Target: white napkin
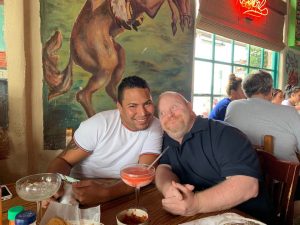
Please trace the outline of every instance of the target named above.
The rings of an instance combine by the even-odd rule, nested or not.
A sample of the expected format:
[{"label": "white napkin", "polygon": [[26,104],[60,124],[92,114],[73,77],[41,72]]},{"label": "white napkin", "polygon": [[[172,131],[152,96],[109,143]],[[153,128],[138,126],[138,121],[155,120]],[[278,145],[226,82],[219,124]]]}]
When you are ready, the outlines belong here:
[{"label": "white napkin", "polygon": [[72,188],[72,184],[66,183],[64,183],[64,194],[61,199],[60,202],[60,203],[65,204],[73,205],[77,206],[79,205],[78,201],[74,198]]},{"label": "white napkin", "polygon": [[214,216],[212,216],[184,223],[178,225],[224,225],[228,223],[239,223],[243,224],[247,222],[252,222],[253,224],[254,225],[266,225],[266,224],[259,221],[243,217],[235,213],[224,213]]},{"label": "white napkin", "polygon": [[62,219],[68,223],[65,224],[72,225],[103,225],[100,221],[101,212],[100,211],[100,206],[84,209],[80,209],[78,206],[69,204],[64,204],[53,201],[51,201],[41,221],[40,225],[46,225],[49,221],[50,219],[54,217],[58,217]]}]

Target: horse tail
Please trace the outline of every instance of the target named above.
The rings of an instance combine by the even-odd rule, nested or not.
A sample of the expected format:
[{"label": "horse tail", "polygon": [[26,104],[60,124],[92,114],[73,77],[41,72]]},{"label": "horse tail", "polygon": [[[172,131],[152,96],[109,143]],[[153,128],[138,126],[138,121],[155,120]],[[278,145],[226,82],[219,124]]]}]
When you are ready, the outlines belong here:
[{"label": "horse tail", "polygon": [[56,31],[52,37],[46,42],[43,48],[42,58],[43,66],[43,70],[44,78],[48,86],[49,91],[48,96],[48,100],[65,93],[69,90],[72,85],[72,69],[73,61],[71,55],[70,56],[69,61],[65,69],[61,72],[58,68],[58,64],[59,56],[55,52],[60,49],[62,44],[62,35],[60,31]]}]

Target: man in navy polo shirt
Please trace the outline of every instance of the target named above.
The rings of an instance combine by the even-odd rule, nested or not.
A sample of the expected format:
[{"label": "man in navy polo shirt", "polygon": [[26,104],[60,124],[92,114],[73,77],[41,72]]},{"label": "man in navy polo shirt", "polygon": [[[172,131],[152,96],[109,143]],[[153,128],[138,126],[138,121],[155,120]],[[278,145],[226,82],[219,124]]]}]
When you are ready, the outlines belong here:
[{"label": "man in navy polo shirt", "polygon": [[162,193],[164,197],[162,203],[164,209],[175,215],[191,216],[200,213],[204,213],[218,211],[236,207],[258,219],[266,221],[264,218],[271,218],[271,208],[264,187],[260,182],[261,178],[260,167],[258,158],[250,143],[244,134],[237,129],[220,122],[203,118],[196,116],[192,109],[192,105],[181,94],[174,92],[165,92],[160,95],[158,104],[160,124],[165,132],[164,136],[163,147],[169,146],[169,150],[162,156],[161,160],[156,172],[156,183],[157,187]]}]

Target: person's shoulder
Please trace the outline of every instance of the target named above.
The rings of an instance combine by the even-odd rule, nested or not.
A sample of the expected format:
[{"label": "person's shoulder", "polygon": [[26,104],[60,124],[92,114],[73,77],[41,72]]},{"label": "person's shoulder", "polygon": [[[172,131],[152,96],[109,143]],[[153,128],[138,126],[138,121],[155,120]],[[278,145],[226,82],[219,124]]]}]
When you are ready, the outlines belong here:
[{"label": "person's shoulder", "polygon": [[[227,107],[226,112],[226,114],[231,114],[233,112],[239,111],[240,108],[244,108],[247,104],[249,104],[247,100],[245,99],[238,99],[240,100],[235,100],[230,102]],[[226,115],[225,118],[226,120]]]},{"label": "person's shoulder", "polygon": [[225,98],[224,98],[218,102],[221,104],[229,104],[231,101],[231,99],[227,97]]},{"label": "person's shoulder", "polygon": [[[206,124],[207,122],[207,126],[211,129],[217,130],[221,130],[225,128],[226,128],[226,127],[228,124],[226,122],[218,120],[211,119],[207,119]],[[205,118],[203,121],[202,119],[202,124],[205,123]]]},{"label": "person's shoulder", "polygon": [[295,108],[296,107],[284,105],[275,105],[277,106],[273,107],[277,111],[282,113],[284,117],[288,117],[292,116],[295,117],[300,118],[300,116],[298,112]]},{"label": "person's shoulder", "polygon": [[231,101],[229,105],[229,106],[233,107],[231,106],[237,106],[249,104],[249,101],[246,99],[240,99],[232,101]]},{"label": "person's shoulder", "polygon": [[99,117],[111,117],[118,116],[120,115],[118,110],[117,109],[114,109],[110,110],[102,111],[94,115],[94,116]]},{"label": "person's shoulder", "polygon": [[208,121],[211,128],[212,129],[214,129],[218,131],[223,132],[225,130],[231,132],[236,132],[240,133],[241,132],[240,130],[229,123],[225,121],[218,121],[214,120],[210,120]]},{"label": "person's shoulder", "polygon": [[82,122],[84,124],[96,123],[100,123],[102,120],[103,122],[105,121],[109,123],[111,121],[116,121],[116,119],[120,117],[119,114],[118,110],[106,110],[108,111],[104,111],[96,113],[96,114]]},{"label": "person's shoulder", "polygon": [[219,109],[227,106],[231,101],[229,98],[224,98],[221,100],[215,105],[214,109]]}]

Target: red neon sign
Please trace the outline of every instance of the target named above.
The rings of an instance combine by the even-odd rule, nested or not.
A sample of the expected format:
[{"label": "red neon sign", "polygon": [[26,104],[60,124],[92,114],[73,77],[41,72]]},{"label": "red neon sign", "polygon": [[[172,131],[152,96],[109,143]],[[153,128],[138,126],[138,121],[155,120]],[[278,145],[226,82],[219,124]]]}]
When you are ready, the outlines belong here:
[{"label": "red neon sign", "polygon": [[268,15],[268,10],[265,6],[266,4],[266,0],[239,0],[239,2],[243,9],[243,14],[252,16],[257,17],[265,16]]}]

